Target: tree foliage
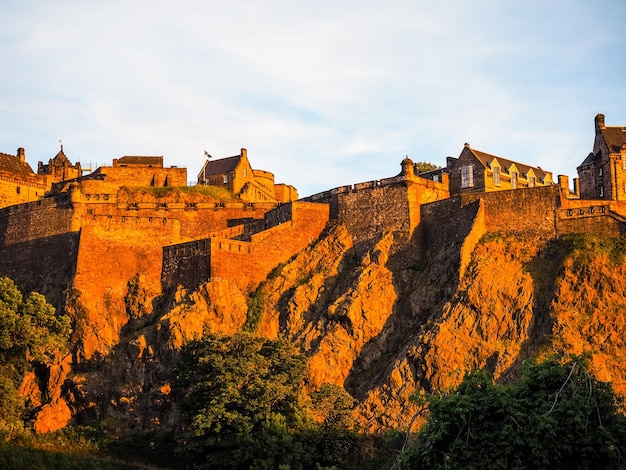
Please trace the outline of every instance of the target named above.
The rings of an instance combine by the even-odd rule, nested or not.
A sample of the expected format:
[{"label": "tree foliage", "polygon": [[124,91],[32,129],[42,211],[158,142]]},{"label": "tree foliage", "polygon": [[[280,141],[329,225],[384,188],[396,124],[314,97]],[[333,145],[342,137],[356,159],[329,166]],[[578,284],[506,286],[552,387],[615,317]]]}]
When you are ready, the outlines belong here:
[{"label": "tree foliage", "polygon": [[285,341],[269,341],[244,332],[233,336],[220,336],[210,335],[190,343],[183,348],[176,372],[176,386],[183,391],[183,414],[188,427],[186,438],[185,452],[206,456],[211,465],[223,465],[221,458],[230,459],[229,455],[253,435],[271,435],[296,424],[299,419],[299,390],[306,371],[306,359]]},{"label": "tree foliage", "polygon": [[443,469],[472,468],[506,469],[537,468],[624,468],[626,464],[626,419],[621,413],[622,403],[613,392],[609,384],[596,381],[588,374],[583,361],[579,359],[563,365],[554,360],[526,365],[521,379],[514,385],[496,385],[484,371],[474,372],[466,376],[455,392],[447,396],[432,399],[429,406],[430,416],[414,444],[402,457],[402,468],[439,468]]},{"label": "tree foliage", "polygon": [[32,292],[25,298],[11,279],[2,276],[0,280],[0,420],[5,421],[15,419],[23,410],[24,400],[18,396],[17,390],[24,375],[35,363],[48,364],[58,355],[68,353],[68,340],[71,330],[69,317],[55,314],[55,310],[40,293]]},{"label": "tree foliage", "polygon": [[[303,385],[307,367],[306,357],[285,340],[269,340],[247,333],[240,333],[233,336],[208,335],[184,346],[175,370],[174,391],[182,396],[182,411],[185,424],[179,450],[186,463],[197,468],[288,468],[292,470],[314,468],[361,468],[358,456],[363,438],[346,426],[354,400],[340,386],[324,385],[312,398],[314,410],[309,409],[310,402],[304,398]],[[314,415],[324,417],[323,426],[313,419]]]},{"label": "tree foliage", "polygon": [[441,168],[441,167],[435,164],[427,162],[421,161],[415,163],[416,172],[419,174],[435,170]]}]

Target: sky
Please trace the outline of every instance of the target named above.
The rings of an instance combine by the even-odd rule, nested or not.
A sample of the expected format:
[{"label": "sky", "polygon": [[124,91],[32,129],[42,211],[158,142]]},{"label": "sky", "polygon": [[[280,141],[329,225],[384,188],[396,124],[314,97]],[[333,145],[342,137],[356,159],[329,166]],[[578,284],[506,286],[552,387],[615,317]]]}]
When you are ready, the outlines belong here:
[{"label": "sky", "polygon": [[203,0],[151,1],[1,0],[0,9],[0,152],[13,154],[22,146],[32,167],[57,155],[61,140],[65,154],[85,167],[107,164],[124,155],[164,155],[166,166],[186,166],[189,181],[195,181],[208,152],[214,159],[237,155],[246,147],[252,167],[275,173],[276,183],[294,184],[302,197],[336,187],[397,175],[404,156],[444,166],[447,156],[458,157],[466,142],[476,149],[574,178],[577,167],[593,148],[595,114],[605,113],[607,126],[626,126],[626,0],[453,0],[449,1],[395,0]]}]

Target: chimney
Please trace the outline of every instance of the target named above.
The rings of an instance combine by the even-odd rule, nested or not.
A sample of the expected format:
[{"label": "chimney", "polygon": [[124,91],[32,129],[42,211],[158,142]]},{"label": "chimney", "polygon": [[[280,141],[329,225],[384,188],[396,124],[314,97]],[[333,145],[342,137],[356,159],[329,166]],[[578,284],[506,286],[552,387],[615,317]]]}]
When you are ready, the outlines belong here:
[{"label": "chimney", "polygon": [[605,118],[604,114],[600,114],[600,113],[595,117],[595,121],[596,129],[604,129],[605,127]]},{"label": "chimney", "polygon": [[242,148],[241,151],[241,157],[243,158],[247,158],[247,150],[244,148]]},{"label": "chimney", "polygon": [[565,193],[566,197],[570,194],[569,181],[569,180],[568,176],[564,175],[558,175],[558,183],[560,187]]},{"label": "chimney", "polygon": [[17,149],[17,157],[18,157],[20,161],[24,162],[25,160],[25,149],[21,147]]}]

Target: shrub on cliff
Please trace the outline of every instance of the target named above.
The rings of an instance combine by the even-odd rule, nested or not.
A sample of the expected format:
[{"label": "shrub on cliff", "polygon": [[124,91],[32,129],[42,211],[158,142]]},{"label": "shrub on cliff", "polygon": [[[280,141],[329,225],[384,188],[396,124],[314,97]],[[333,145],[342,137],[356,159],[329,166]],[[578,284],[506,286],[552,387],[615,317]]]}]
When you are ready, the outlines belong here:
[{"label": "shrub on cliff", "polygon": [[0,279],[0,420],[5,422],[15,420],[23,410],[24,400],[18,396],[17,391],[25,372],[32,369],[35,364],[49,364],[55,356],[67,353],[69,336],[71,332],[70,319],[64,315],[56,315],[54,309],[40,293],[32,292],[25,298],[11,279],[4,277]]},{"label": "shrub on cliff", "polygon": [[485,372],[474,372],[466,376],[454,393],[432,400],[429,406],[430,416],[414,444],[403,456],[401,468],[443,468],[447,469],[474,468],[626,468],[626,418],[621,414],[622,403],[613,392],[609,384],[599,382],[589,376],[581,360],[561,365],[554,359],[540,364],[533,363],[526,365],[521,379],[513,386],[496,385]]},{"label": "shrub on cliff", "polygon": [[175,371],[174,392],[180,395],[185,426],[180,441],[180,455],[195,468],[285,468],[298,469],[338,467],[343,468],[364,468],[358,460],[363,437],[344,426],[353,403],[351,397],[340,387],[327,386],[320,389],[313,401],[321,407],[317,414],[326,416],[324,425],[318,424],[302,399],[302,387],[307,368],[306,358],[294,346],[283,340],[270,340],[246,333],[242,333],[232,336],[208,335],[183,347]]}]

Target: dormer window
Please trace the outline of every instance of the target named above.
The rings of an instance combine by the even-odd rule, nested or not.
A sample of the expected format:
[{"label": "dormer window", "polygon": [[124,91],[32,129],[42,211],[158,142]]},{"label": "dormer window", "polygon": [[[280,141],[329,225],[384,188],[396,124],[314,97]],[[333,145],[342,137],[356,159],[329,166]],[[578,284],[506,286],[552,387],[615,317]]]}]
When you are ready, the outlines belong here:
[{"label": "dormer window", "polygon": [[511,189],[516,189],[518,186],[518,173],[514,171],[512,172],[511,173]]},{"label": "dormer window", "polygon": [[496,166],[494,166],[493,169],[493,184],[499,186],[500,184],[500,167]]},{"label": "dormer window", "polygon": [[530,188],[535,187],[535,183],[536,179],[534,176],[529,176],[528,179],[528,187]]}]

